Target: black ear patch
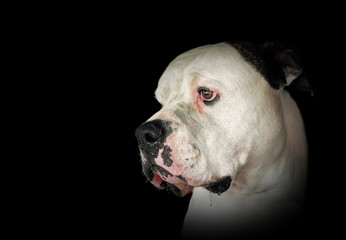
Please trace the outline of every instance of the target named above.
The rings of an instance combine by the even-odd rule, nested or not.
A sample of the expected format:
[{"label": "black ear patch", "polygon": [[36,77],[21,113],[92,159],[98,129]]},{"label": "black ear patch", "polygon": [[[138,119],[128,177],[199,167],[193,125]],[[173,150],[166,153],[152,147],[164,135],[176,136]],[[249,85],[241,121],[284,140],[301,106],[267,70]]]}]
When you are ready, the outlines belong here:
[{"label": "black ear patch", "polygon": [[225,176],[227,177],[224,177],[215,182],[210,183],[204,186],[210,191],[210,192],[215,193],[219,195],[220,195],[224,192],[227,191],[230,186],[232,180],[230,176]]},{"label": "black ear patch", "polygon": [[229,44],[235,48],[242,56],[244,60],[253,65],[256,70],[267,80],[271,87],[275,89],[279,89],[285,86],[290,84],[293,80],[299,77],[302,72],[302,66],[301,61],[297,54],[292,50],[285,45],[280,43],[276,43],[270,42],[262,44],[249,43],[249,42],[236,41],[234,42],[229,42]]}]

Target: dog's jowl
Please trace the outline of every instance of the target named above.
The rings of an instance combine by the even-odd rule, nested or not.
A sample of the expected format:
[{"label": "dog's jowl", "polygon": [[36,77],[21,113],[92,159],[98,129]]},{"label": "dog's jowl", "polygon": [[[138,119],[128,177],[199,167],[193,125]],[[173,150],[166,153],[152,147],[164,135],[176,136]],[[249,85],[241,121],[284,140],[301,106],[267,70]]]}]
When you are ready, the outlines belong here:
[{"label": "dog's jowl", "polygon": [[144,174],[149,181],[158,188],[171,190],[175,195],[182,196],[192,193],[189,207],[184,221],[183,236],[200,237],[237,236],[274,230],[278,223],[284,224],[299,213],[304,199],[307,158],[307,146],[303,123],[298,106],[284,87],[298,79],[302,72],[300,60],[295,52],[281,44],[272,43],[260,44],[253,44],[242,42],[230,42],[198,47],[182,54],[171,62],[160,78],[155,93],[155,97],[163,107],[136,130]]}]

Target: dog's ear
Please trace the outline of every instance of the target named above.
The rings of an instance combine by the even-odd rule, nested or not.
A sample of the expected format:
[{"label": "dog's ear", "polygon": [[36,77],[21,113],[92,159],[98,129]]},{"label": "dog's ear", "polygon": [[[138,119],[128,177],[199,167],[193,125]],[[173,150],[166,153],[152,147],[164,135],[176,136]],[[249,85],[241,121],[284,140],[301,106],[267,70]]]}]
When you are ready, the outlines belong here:
[{"label": "dog's ear", "polygon": [[313,88],[310,83],[306,77],[302,75],[303,70],[302,63],[300,58],[294,49],[284,44],[275,42],[267,42],[262,45],[261,51],[261,55],[265,62],[267,69],[267,80],[269,81],[270,85],[277,89],[280,89],[291,84],[294,80],[294,87],[301,91],[307,92],[312,96],[314,96]]},{"label": "dog's ear", "polygon": [[261,73],[271,86],[275,89],[281,89],[282,87],[290,85],[292,81],[300,76],[302,72],[302,64],[300,59],[293,49],[284,44],[276,42],[267,42],[263,44],[255,43],[251,43],[243,41],[235,41],[233,42],[228,42],[241,54],[245,61],[246,61],[253,65],[255,69]]},{"label": "dog's ear", "polygon": [[302,77],[303,68],[302,67],[302,63],[297,53],[293,48],[281,43],[276,42],[256,43],[251,43],[244,41],[231,41],[230,44],[241,54],[245,61],[253,65],[256,70],[267,80],[271,87],[278,90],[291,84],[295,79],[299,78],[295,85],[298,90],[309,92],[312,96],[313,94],[312,89],[310,84],[306,78]]},{"label": "dog's ear", "polygon": [[283,44],[274,42],[267,42],[262,45],[261,51],[261,55],[265,62],[267,69],[268,73],[268,80],[274,88],[279,88],[290,85],[292,81],[296,79],[301,75],[303,70],[301,61],[299,57],[295,51]]}]

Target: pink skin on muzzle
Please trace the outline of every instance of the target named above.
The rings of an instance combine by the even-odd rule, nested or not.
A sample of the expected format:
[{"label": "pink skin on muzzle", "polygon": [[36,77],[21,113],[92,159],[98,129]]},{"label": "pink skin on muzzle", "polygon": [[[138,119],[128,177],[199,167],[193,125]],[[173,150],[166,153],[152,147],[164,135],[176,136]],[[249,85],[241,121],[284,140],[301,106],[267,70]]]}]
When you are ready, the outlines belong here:
[{"label": "pink skin on muzzle", "polygon": [[[163,174],[159,171],[153,171],[153,178],[151,182],[154,186],[158,188],[162,188],[161,184],[164,180],[168,185],[172,184],[178,188],[179,188],[181,197],[182,196],[186,196],[185,195],[192,192],[193,188],[193,187],[189,185],[187,181],[182,177],[182,166],[174,161],[173,161],[167,166],[168,165],[164,160],[162,156],[164,150],[163,148],[159,150],[159,152],[157,156],[154,160],[155,164],[163,169],[168,172],[165,174]],[[147,163],[147,159],[144,157],[142,153],[141,154],[141,159],[143,164]]]}]

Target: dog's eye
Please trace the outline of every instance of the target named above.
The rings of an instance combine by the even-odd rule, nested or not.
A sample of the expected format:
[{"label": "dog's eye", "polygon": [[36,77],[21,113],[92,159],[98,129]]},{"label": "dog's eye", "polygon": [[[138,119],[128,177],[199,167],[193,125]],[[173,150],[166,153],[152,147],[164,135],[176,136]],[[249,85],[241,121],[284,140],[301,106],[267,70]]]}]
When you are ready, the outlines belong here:
[{"label": "dog's eye", "polygon": [[219,94],[218,94],[214,91],[210,90],[209,88],[203,87],[199,87],[197,90],[201,99],[202,99],[204,104],[208,106],[213,106],[220,98]]},{"label": "dog's eye", "polygon": [[206,88],[203,88],[199,90],[199,93],[200,95],[204,102],[205,101],[210,102],[214,100],[216,98],[217,94],[211,90]]}]

